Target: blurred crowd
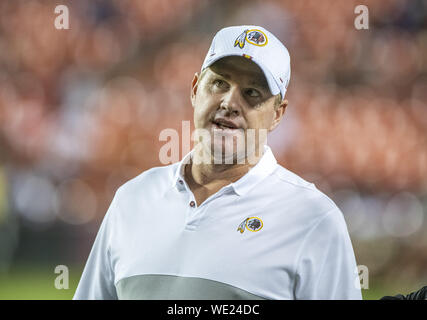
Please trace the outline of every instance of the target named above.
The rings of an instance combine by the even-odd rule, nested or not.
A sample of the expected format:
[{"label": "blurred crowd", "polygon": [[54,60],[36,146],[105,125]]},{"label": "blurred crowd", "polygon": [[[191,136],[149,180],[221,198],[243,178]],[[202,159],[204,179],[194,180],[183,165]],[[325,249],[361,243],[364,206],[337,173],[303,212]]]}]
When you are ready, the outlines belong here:
[{"label": "blurred crowd", "polygon": [[[410,273],[416,278],[427,280],[427,129],[427,5],[425,1],[364,1],[369,10],[369,30],[357,30],[354,25],[356,1],[290,1],[126,0],[62,1],[69,9],[70,30],[59,30],[54,27],[56,1],[24,1],[8,0],[0,2],[0,268],[9,268],[17,254],[25,257],[22,230],[36,229],[35,237],[45,235],[57,228],[70,228],[80,236],[69,247],[77,252],[76,259],[85,259],[100,222],[118,186],[149,168],[160,165],[159,150],[165,142],[159,141],[159,133],[167,127],[181,131],[182,121],[192,120],[192,109],[189,98],[191,78],[199,71],[212,37],[221,27],[240,24],[262,25],[284,42],[291,54],[292,75],[287,95],[289,103],[283,122],[267,139],[281,165],[315,184],[341,207],[347,221],[359,263],[365,264],[375,272],[386,272],[395,278],[408,258],[414,260]],[[71,241],[64,236],[61,241]]]}]

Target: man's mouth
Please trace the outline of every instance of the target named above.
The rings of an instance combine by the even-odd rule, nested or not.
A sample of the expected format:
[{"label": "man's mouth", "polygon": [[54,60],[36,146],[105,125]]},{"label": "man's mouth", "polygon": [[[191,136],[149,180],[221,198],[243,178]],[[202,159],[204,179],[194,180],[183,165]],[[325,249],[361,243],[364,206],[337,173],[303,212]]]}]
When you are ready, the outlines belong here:
[{"label": "man's mouth", "polygon": [[222,130],[227,130],[227,131],[231,130],[235,131],[234,130],[240,129],[238,125],[232,121],[226,119],[220,118],[219,119],[215,119],[212,121],[214,130],[215,129]]}]

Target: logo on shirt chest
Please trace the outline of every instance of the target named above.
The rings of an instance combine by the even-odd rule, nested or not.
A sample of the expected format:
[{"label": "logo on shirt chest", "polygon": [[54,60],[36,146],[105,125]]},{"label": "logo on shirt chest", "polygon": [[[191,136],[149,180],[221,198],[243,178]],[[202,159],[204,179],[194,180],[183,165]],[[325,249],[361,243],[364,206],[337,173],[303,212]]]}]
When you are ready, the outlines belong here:
[{"label": "logo on shirt chest", "polygon": [[263,223],[261,219],[257,217],[249,217],[240,223],[240,224],[236,230],[241,232],[239,233],[243,233],[245,230],[246,229],[252,232],[256,232],[262,229],[263,225]]}]

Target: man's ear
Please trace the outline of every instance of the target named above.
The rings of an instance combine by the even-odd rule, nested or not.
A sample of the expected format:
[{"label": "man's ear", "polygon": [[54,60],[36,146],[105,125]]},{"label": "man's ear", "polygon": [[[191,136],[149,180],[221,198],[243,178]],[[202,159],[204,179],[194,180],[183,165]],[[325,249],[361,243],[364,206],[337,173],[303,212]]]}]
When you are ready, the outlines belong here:
[{"label": "man's ear", "polygon": [[193,78],[191,86],[191,96],[190,94],[191,102],[194,109],[195,106],[195,100],[198,87],[198,84],[200,76],[199,73],[196,72]]},{"label": "man's ear", "polygon": [[283,117],[285,112],[285,110],[288,105],[288,100],[286,99],[284,99],[280,104],[279,106],[275,108],[275,112],[273,122],[269,130],[269,132],[273,131],[279,124]]}]

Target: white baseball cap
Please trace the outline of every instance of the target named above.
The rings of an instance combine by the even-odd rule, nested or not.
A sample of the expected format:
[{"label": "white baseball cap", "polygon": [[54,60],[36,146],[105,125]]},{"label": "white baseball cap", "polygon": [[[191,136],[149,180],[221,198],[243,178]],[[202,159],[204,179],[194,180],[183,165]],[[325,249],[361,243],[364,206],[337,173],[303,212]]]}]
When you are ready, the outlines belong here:
[{"label": "white baseball cap", "polygon": [[245,26],[234,26],[224,28],[217,32],[212,42],[201,69],[202,71],[211,65],[216,61],[227,56],[242,56],[255,62],[263,71],[267,81],[270,90],[273,95],[281,94],[283,100],[290,80],[290,56],[287,49],[274,35],[264,28],[259,26],[243,25]]}]

